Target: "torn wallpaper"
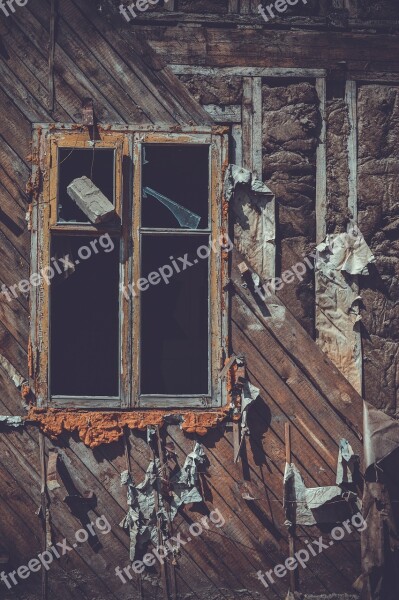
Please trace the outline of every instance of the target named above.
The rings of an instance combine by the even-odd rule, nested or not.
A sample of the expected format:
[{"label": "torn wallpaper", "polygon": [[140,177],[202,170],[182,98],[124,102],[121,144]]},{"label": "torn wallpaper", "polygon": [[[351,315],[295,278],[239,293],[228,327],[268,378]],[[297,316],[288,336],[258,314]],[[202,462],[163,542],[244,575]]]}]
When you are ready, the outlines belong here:
[{"label": "torn wallpaper", "polygon": [[363,428],[364,434],[364,472],[372,465],[380,462],[399,447],[399,421],[391,417],[382,411],[376,408],[367,402],[364,402],[364,424]]},{"label": "torn wallpaper", "polygon": [[187,457],[181,470],[171,478],[170,482],[172,486],[173,500],[171,506],[171,519],[173,520],[180,506],[184,504],[199,502],[203,500],[199,487],[200,483],[198,470],[198,466],[205,462],[205,454],[201,445],[196,442],[194,449]]},{"label": "torn wallpaper", "polygon": [[346,233],[328,235],[324,241],[317,246],[317,254],[315,268],[316,300],[316,327],[318,332],[317,343],[358,392],[362,393],[362,360],[361,337],[358,323],[361,319],[359,308],[360,299],[356,276],[368,273],[367,266],[374,261],[374,257],[367,245],[358,227],[351,221]]},{"label": "torn wallpaper", "polygon": [[[129,508],[126,516],[120,524],[121,527],[129,531],[130,539],[130,558],[133,562],[137,548],[141,548],[151,541],[156,548],[159,543],[159,539],[157,523],[159,517],[162,524],[161,528],[163,537],[167,538],[167,526],[169,519],[167,512],[162,499],[161,490],[161,480],[160,463],[158,459],[151,461],[147,469],[144,480],[135,487],[131,476],[128,471],[124,471],[121,475],[121,484],[127,486],[127,501]],[[158,500],[159,512],[156,511],[156,501],[155,494],[158,494]]]},{"label": "torn wallpaper", "polygon": [[275,250],[275,226],[273,217],[274,213],[274,196],[270,189],[249,170],[230,164],[227,170],[224,185],[224,195],[231,205],[235,215],[234,235],[236,248],[248,261],[253,269],[263,278],[267,279],[274,276]]},{"label": "torn wallpaper", "polygon": [[290,464],[286,463],[284,477],[284,506],[286,510],[287,518],[286,525],[298,524],[299,525],[314,525],[318,523],[332,523],[339,522],[340,516],[337,510],[337,504],[326,504],[332,500],[341,498],[342,494],[341,488],[337,486],[330,486],[314,488],[307,488],[297,467],[292,463]]}]

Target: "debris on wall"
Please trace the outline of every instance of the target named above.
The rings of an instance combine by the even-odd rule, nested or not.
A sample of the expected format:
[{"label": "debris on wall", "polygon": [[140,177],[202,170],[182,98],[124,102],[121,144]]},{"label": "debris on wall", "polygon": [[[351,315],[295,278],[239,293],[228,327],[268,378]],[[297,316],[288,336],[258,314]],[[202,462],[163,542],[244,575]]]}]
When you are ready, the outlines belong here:
[{"label": "debris on wall", "polygon": [[144,480],[139,484],[135,486],[131,476],[128,471],[124,471],[121,475],[121,485],[127,485],[127,502],[129,507],[127,514],[120,524],[121,527],[129,531],[130,541],[130,560],[134,561],[136,552],[136,548],[142,549],[147,543],[152,542],[156,548],[159,544],[158,518],[162,523],[161,532],[164,538],[167,539],[167,525],[169,518],[165,507],[163,503],[161,492],[161,479],[162,475],[159,459],[154,459],[148,466]]},{"label": "debris on wall", "polygon": [[24,421],[22,417],[18,416],[0,416],[0,424],[2,424],[11,427],[18,427],[23,425]]},{"label": "debris on wall", "polygon": [[333,523],[339,521],[339,514],[336,509],[336,504],[327,504],[332,500],[341,498],[342,494],[341,488],[337,486],[329,486],[314,488],[306,488],[301,475],[294,463],[286,463],[284,478],[284,506],[287,510],[287,518],[289,513],[290,517],[294,522],[287,520],[285,525],[290,526],[294,524],[301,525],[314,525],[318,523]]},{"label": "debris on wall", "polygon": [[274,263],[275,225],[268,217],[266,206],[273,200],[274,196],[270,189],[250,171],[230,163],[226,171],[224,186],[224,197],[230,204],[235,217],[234,232],[234,240],[236,248],[248,261],[254,270],[264,278],[270,277],[270,271],[267,265],[271,265],[269,254],[273,249],[273,265]]},{"label": "debris on wall", "polygon": [[187,504],[199,502],[203,500],[199,487],[199,479],[198,466],[204,463],[205,459],[205,453],[202,447],[199,443],[195,443],[194,449],[187,457],[181,470],[171,478],[170,482],[172,487],[173,500],[171,506],[171,519],[173,520],[180,506]]},{"label": "debris on wall", "polygon": [[373,465],[377,465],[386,458],[399,447],[399,421],[391,417],[382,411],[376,408],[366,401],[364,403],[364,422],[363,426],[364,436],[364,471],[366,472]]},{"label": "debris on wall", "polygon": [[203,498],[200,491],[198,466],[204,463],[206,458],[203,448],[199,443],[195,443],[193,451],[188,455],[182,468],[170,480],[173,497],[169,513],[162,497],[162,484],[164,476],[161,462],[157,457],[149,463],[144,480],[135,486],[131,474],[125,470],[121,475],[121,485],[127,485],[127,501],[129,508],[127,514],[119,525],[130,532],[130,560],[134,560],[137,549],[143,549],[147,543],[152,542],[157,547],[169,537],[170,530],[169,526],[175,517],[180,506],[193,503],[201,502]]},{"label": "debris on wall", "polygon": [[318,334],[317,341],[321,348],[340,370],[360,394],[362,390],[362,356],[361,339],[357,332],[361,318],[359,307],[360,298],[356,276],[368,274],[368,266],[374,261],[374,257],[358,227],[354,222],[350,222],[346,232],[338,234],[329,234],[324,241],[317,246],[317,253],[315,269],[315,276],[318,311],[316,325]]},{"label": "debris on wall", "polygon": [[345,483],[353,483],[353,474],[355,466],[359,464],[359,456],[355,454],[351,446],[347,440],[341,439],[340,441],[337,468],[336,480],[336,484],[339,486]]}]

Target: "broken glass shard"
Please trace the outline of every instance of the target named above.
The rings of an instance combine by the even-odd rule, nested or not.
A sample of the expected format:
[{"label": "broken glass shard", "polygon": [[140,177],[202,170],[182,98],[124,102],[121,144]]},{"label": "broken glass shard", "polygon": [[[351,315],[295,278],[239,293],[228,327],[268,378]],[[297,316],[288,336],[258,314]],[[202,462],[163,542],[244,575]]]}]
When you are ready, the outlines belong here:
[{"label": "broken glass shard", "polygon": [[146,199],[147,194],[156,199],[169,209],[178,221],[180,226],[184,228],[197,229],[200,221],[202,217],[185,208],[167,197],[148,187],[143,187],[143,195]]}]

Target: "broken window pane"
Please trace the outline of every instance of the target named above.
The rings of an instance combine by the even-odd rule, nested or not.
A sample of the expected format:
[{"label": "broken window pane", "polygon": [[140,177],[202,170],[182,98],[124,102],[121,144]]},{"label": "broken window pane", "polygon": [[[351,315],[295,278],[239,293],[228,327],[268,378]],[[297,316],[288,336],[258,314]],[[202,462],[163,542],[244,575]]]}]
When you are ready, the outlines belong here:
[{"label": "broken window pane", "polygon": [[206,255],[210,236],[142,236],[142,276],[147,278],[150,273],[164,274],[164,278],[151,276],[149,280],[158,281],[156,285],[150,285],[146,291],[141,292],[141,394],[187,395],[208,394],[208,349],[209,295],[209,258],[199,258]]},{"label": "broken window pane", "polygon": [[119,396],[119,240],[105,235],[96,237],[70,236],[54,237],[52,243],[52,265],[55,275],[51,282],[50,292],[51,316],[50,368],[51,394],[66,396]]},{"label": "broken window pane", "polygon": [[59,168],[58,209],[58,222],[81,223],[89,223],[87,216],[81,211],[67,193],[67,186],[75,179],[84,176],[88,177],[102,192],[110,202],[114,204],[114,150],[101,148],[88,149],[76,148],[59,148],[58,156]]},{"label": "broken window pane", "polygon": [[[143,149],[143,189],[142,212],[142,226],[154,228],[171,228],[204,229],[208,228],[209,202],[209,146],[203,145],[190,146],[168,145],[146,145]],[[145,192],[145,188],[148,188],[156,194]]]}]

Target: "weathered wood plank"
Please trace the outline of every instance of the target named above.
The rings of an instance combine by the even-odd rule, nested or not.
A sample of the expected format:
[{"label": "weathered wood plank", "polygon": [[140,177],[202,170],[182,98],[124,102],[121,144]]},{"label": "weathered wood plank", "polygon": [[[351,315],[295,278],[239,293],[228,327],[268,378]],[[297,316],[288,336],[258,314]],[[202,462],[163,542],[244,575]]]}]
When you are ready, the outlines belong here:
[{"label": "weathered wood plank", "polygon": [[359,436],[362,429],[362,415],[363,401],[359,395],[328,358],[324,354],[277,297],[272,294],[265,296],[264,303],[259,298],[259,303],[248,289],[241,287],[239,275],[235,274],[233,278],[235,292],[239,295],[242,300],[272,335],[275,340],[282,346],[284,350],[304,373],[312,384],[340,416],[350,427],[355,434]]}]

